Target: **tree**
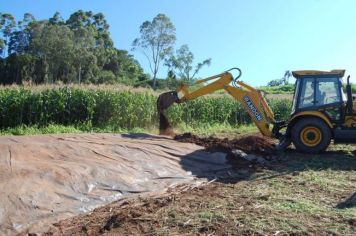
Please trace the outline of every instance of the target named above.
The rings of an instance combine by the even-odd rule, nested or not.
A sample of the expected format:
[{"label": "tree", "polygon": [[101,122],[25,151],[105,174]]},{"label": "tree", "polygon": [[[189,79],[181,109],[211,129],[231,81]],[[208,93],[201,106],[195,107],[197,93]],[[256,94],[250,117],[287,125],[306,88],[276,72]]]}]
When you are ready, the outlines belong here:
[{"label": "tree", "polygon": [[72,32],[74,32],[73,45],[74,46],[73,51],[73,55],[74,63],[77,67],[77,76],[78,82],[80,85],[82,78],[82,71],[83,65],[88,65],[87,68],[93,68],[96,64],[96,60],[97,60],[94,54],[93,49],[95,46],[95,37],[94,39],[95,30],[91,27],[79,27]]},{"label": "tree", "polygon": [[30,52],[38,58],[42,60],[44,64],[48,64],[48,70],[45,77],[47,78],[45,82],[54,82],[60,78],[60,77],[67,78],[71,70],[72,58],[73,60],[72,54],[74,46],[73,45],[73,33],[67,26],[63,25],[55,25],[47,24],[47,21],[41,21],[37,22],[33,29],[33,37],[30,44]]},{"label": "tree", "polygon": [[156,86],[157,74],[159,70],[161,61],[165,59],[171,52],[174,44],[176,40],[175,31],[176,31],[175,27],[171,21],[166,15],[162,14],[158,14],[152,21],[145,21],[140,27],[140,37],[135,39],[132,44],[133,50],[140,49],[144,55],[147,59],[149,63],[150,68],[153,75],[153,87],[155,90]]},{"label": "tree", "polygon": [[12,33],[16,26],[16,22],[14,18],[11,14],[6,13],[2,14],[0,12],[0,30],[2,34],[2,38],[0,38],[0,53],[5,57],[6,50],[8,46],[10,37]]},{"label": "tree", "polygon": [[190,48],[186,44],[181,46],[177,51],[176,49],[176,55],[171,54],[169,58],[166,60],[165,65],[172,71],[176,74],[182,79],[186,80],[188,82],[192,81],[197,74],[201,69],[204,65],[210,66],[211,62],[210,58],[203,61],[199,63],[193,69],[193,65],[194,56],[192,52],[188,49]]},{"label": "tree", "polygon": [[291,71],[287,70],[284,74],[282,78],[281,79],[277,79],[269,81],[267,85],[270,86],[275,86],[288,85],[289,83],[289,79],[292,75]]},{"label": "tree", "polygon": [[109,60],[110,55],[112,54],[113,44],[108,30],[109,26],[103,14],[99,13],[95,14],[90,11],[85,11],[79,10],[70,15],[69,19],[65,23],[74,33],[74,47],[75,45],[74,55],[76,63],[75,64],[77,68],[77,78],[79,83],[83,80],[93,82],[99,82],[98,77],[102,75],[100,72]]},{"label": "tree", "polygon": [[18,21],[17,28],[17,30],[16,30],[11,33],[8,48],[8,53],[9,55],[13,53],[20,54],[22,54],[27,53],[31,38],[31,28],[32,24],[36,21],[33,15],[29,13],[25,13],[22,21]]},{"label": "tree", "polygon": [[132,85],[136,85],[138,81],[146,81],[148,77],[139,64],[127,51],[117,49],[113,47],[113,43],[109,33],[109,26],[102,13],[94,13],[90,11],[86,12],[79,10],[71,15],[66,21],[61,16],[57,11],[51,18],[38,21],[30,13],[26,13],[21,21],[16,22],[14,18],[9,14],[0,14],[0,83],[5,84],[17,83],[20,84],[25,81],[33,82],[37,84],[42,83],[61,81],[65,83],[71,83],[75,82],[82,83],[115,83],[119,82]]},{"label": "tree", "polygon": [[55,12],[55,13],[52,18],[49,18],[49,23],[55,25],[63,25],[64,23],[64,21],[60,13],[59,12]]},{"label": "tree", "polygon": [[288,71],[285,71],[284,75],[281,80],[282,80],[283,84],[285,85],[289,84],[289,79],[292,75],[291,71],[290,70],[286,70]]},{"label": "tree", "polygon": [[79,28],[88,27],[94,27],[96,33],[95,37],[96,41],[96,46],[98,47],[111,48],[113,47],[113,43],[110,37],[109,31],[109,26],[106,20],[104,15],[101,13],[94,14],[92,11],[89,11],[85,12],[81,10],[78,11],[70,15],[69,19],[66,22],[66,24],[70,29],[74,30]]}]

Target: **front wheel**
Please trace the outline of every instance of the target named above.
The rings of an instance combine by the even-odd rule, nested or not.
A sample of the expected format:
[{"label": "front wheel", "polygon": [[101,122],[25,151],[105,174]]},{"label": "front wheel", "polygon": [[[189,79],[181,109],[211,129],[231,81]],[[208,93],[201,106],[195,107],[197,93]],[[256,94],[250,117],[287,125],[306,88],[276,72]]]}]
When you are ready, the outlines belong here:
[{"label": "front wheel", "polygon": [[302,118],[293,126],[291,135],[292,137],[292,141],[298,151],[306,153],[318,153],[323,151],[327,148],[330,143],[331,139],[331,131],[328,125],[325,124],[325,122],[318,118],[312,117],[308,117],[306,118]]}]

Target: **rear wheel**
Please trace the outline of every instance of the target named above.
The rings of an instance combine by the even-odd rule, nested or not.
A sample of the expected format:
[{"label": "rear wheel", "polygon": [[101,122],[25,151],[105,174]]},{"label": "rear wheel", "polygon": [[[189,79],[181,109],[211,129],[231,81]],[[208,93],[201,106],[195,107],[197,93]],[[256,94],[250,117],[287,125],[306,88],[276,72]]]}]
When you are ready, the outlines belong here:
[{"label": "rear wheel", "polygon": [[312,117],[302,118],[293,126],[291,136],[292,134],[292,139],[293,143],[298,151],[308,153],[318,153],[326,149],[330,143],[331,139],[331,131],[329,127],[325,123],[325,122],[318,118]]}]

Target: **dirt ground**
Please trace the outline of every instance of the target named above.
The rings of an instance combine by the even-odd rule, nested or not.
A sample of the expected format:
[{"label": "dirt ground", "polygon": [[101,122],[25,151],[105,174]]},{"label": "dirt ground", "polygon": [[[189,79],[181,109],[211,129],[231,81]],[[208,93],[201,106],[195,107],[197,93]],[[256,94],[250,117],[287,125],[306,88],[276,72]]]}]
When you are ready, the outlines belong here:
[{"label": "dirt ground", "polygon": [[231,140],[214,138],[201,138],[188,133],[174,138],[181,142],[193,142],[204,146],[209,150],[217,150],[224,151],[231,155],[231,148],[239,147],[247,152],[262,154],[273,158],[269,159],[269,165],[262,165],[229,155],[229,160],[234,164],[234,168],[223,172],[202,186],[196,187],[190,187],[184,184],[170,190],[164,194],[156,196],[123,199],[89,213],[55,223],[45,235],[183,235],[356,235],[356,169],[355,146],[333,146],[325,153],[318,155],[309,155],[296,153],[293,148],[282,154],[273,153],[270,148],[273,143],[258,136]]}]

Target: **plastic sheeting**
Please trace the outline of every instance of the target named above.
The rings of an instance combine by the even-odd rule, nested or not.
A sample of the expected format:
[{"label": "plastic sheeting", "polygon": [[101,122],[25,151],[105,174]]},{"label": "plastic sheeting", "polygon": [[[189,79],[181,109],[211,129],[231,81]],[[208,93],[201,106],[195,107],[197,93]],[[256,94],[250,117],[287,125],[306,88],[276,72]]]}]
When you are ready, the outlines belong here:
[{"label": "plastic sheeting", "polygon": [[143,134],[127,135],[103,134],[67,134],[65,135],[49,135],[0,137],[0,234],[6,235],[40,229],[55,221],[89,211],[95,208],[134,193],[155,192],[177,184],[193,181],[195,176],[208,178],[213,178],[215,173],[219,170],[229,168],[224,153],[207,153],[199,146],[193,144],[177,142],[167,137]]}]

